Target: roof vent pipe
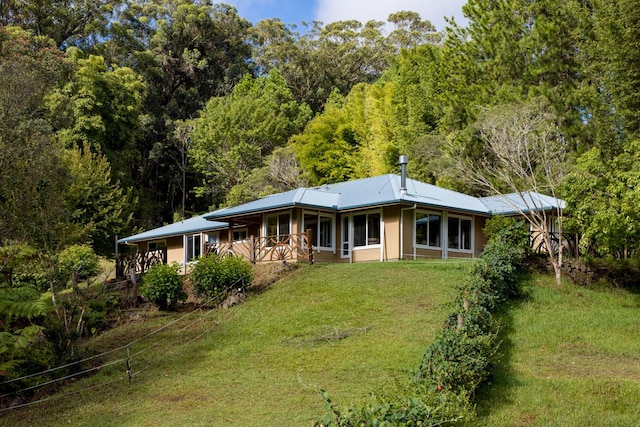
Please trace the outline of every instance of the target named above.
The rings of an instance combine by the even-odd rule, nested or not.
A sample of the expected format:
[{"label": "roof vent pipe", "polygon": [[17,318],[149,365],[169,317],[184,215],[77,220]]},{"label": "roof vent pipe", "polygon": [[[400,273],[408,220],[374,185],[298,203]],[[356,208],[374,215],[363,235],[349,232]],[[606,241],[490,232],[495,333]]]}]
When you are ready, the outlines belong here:
[{"label": "roof vent pipe", "polygon": [[408,162],[407,156],[405,155],[400,155],[399,158],[399,163],[401,166],[401,174],[400,193],[403,195],[407,194],[406,179],[406,166]]}]

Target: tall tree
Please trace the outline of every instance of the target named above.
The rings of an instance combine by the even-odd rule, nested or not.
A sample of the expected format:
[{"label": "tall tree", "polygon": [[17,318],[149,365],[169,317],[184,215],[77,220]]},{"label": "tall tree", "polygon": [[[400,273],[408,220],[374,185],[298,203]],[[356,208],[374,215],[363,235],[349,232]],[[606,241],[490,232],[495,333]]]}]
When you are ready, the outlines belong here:
[{"label": "tall tree", "polygon": [[108,67],[102,57],[91,55],[84,60],[79,51],[75,50],[71,56],[77,64],[77,69],[72,79],[65,85],[48,96],[47,103],[50,110],[50,121],[54,124],[58,139],[65,147],[70,147],[87,145],[93,147],[94,151],[106,154],[118,180],[131,184],[131,164],[136,155],[136,143],[140,130],[140,117],[146,88],[141,78],[128,68],[115,66]]},{"label": "tall tree", "polygon": [[441,86],[439,101],[443,108],[442,131],[447,134],[455,131],[454,137],[463,141],[473,134],[467,128],[472,125],[482,108],[495,105],[508,104],[542,96],[546,97],[560,118],[568,144],[579,149],[583,141],[580,136],[584,122],[585,105],[578,95],[577,89],[584,79],[583,67],[580,46],[580,23],[587,15],[579,0],[571,0],[559,3],[551,0],[532,1],[522,0],[471,0],[463,6],[463,11],[470,23],[464,28],[453,23],[447,30],[440,78]]},{"label": "tall tree", "polygon": [[200,118],[196,119],[189,156],[193,161],[193,167],[204,176],[203,185],[197,190],[202,194],[210,194],[214,204],[222,203],[227,193],[233,186],[242,182],[252,169],[263,166],[264,158],[276,148],[286,144],[290,136],[300,131],[309,119],[311,113],[308,107],[295,101],[280,73],[274,69],[267,77],[254,78],[248,75],[235,87],[232,95],[210,99]]},{"label": "tall tree", "polygon": [[61,158],[70,175],[70,181],[64,193],[64,199],[68,207],[71,221],[81,227],[84,241],[90,243],[95,252],[101,255],[108,256],[114,255],[114,237],[131,231],[130,224],[134,208],[135,201],[131,189],[124,191],[117,180],[112,180],[110,164],[102,154],[93,152],[89,147],[88,143],[81,147],[74,147],[64,150]]},{"label": "tall tree", "polygon": [[591,102],[586,116],[590,124],[595,142],[601,153],[609,160],[623,152],[627,143],[640,137],[640,52],[637,47],[640,42],[640,8],[637,2],[632,0],[613,0],[609,1],[597,0],[592,3],[592,18],[584,24],[586,36],[582,45],[586,67],[585,73],[592,83],[585,87],[583,96]]},{"label": "tall tree", "polygon": [[[145,210],[140,216],[149,218],[149,226],[168,220],[179,203],[174,203],[175,191],[181,191],[182,171],[174,160],[180,153],[173,137],[178,121],[194,119],[210,98],[229,94],[237,82],[251,69],[249,59],[250,49],[246,41],[250,23],[238,15],[235,8],[224,4],[213,5],[206,1],[176,0],[151,0],[142,2],[130,2],[119,11],[118,19],[110,24],[106,43],[100,46],[100,52],[111,62],[129,66],[142,76],[148,89],[143,110],[144,116],[142,131],[137,141],[137,149],[140,155],[133,166],[133,180],[146,191],[140,193],[140,208]],[[196,183],[193,174],[187,174],[187,187],[192,188]],[[204,205],[193,208],[203,210]]]},{"label": "tall tree", "polygon": [[29,243],[43,252],[51,252],[78,237],[77,230],[68,220],[68,211],[59,194],[63,194],[68,182],[67,172],[59,160],[59,152],[54,145],[51,128],[44,118],[43,101],[45,95],[69,73],[70,65],[61,52],[56,49],[51,40],[41,37],[34,37],[25,31],[14,27],[0,28],[0,110],[0,245],[16,243]]},{"label": "tall tree", "polygon": [[96,36],[107,23],[114,8],[120,4],[123,0],[102,0],[82,1],[78,2],[65,0],[35,0],[17,1],[5,0],[0,2],[0,25],[5,26],[12,25],[21,27],[36,35],[51,38],[60,49],[73,45],[86,44],[89,38]]}]

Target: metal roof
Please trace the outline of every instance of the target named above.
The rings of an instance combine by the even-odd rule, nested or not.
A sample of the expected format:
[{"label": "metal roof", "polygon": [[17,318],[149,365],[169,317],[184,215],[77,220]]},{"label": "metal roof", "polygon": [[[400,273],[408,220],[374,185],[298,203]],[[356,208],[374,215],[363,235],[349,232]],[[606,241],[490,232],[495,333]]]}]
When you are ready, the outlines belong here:
[{"label": "metal roof", "polygon": [[401,177],[396,175],[388,174],[379,176],[332,184],[328,184],[312,188],[302,188],[265,197],[261,199],[233,207],[221,209],[205,215],[206,219],[221,219],[296,206],[335,211],[347,211],[402,202],[424,206],[451,209],[466,212],[490,215],[489,210],[478,198],[411,179],[406,180],[406,193],[401,191],[400,187]]},{"label": "metal roof", "polygon": [[294,207],[304,207],[335,212],[340,211],[345,212],[399,203],[415,205],[425,208],[435,208],[488,216],[514,214],[536,210],[548,210],[565,207],[566,203],[562,200],[530,191],[489,197],[478,198],[408,178],[406,180],[406,191],[401,191],[401,176],[388,174],[379,176],[310,188],[301,188],[268,196],[257,200],[236,206],[222,209],[122,239],[117,243],[131,243],[210,230],[223,229],[229,227],[227,222],[212,221]]},{"label": "metal roof", "polygon": [[223,229],[228,227],[228,223],[222,222],[205,220],[205,214],[150,230],[128,237],[118,240],[118,243],[133,243],[141,241],[152,240],[169,237],[210,230]]},{"label": "metal roof", "polygon": [[514,214],[526,213],[533,210],[540,211],[546,211],[566,208],[566,203],[564,200],[532,191],[527,191],[519,193],[514,193],[480,198],[479,200],[486,205],[491,214],[505,215]]}]

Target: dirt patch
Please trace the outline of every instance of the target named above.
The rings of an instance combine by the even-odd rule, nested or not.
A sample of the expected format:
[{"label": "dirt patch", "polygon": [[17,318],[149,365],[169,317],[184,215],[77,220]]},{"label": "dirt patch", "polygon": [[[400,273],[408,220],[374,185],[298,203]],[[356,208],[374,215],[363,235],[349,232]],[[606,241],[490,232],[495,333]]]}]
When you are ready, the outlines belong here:
[{"label": "dirt patch", "polygon": [[581,354],[579,353],[569,354],[564,357],[558,357],[552,361],[548,361],[539,371],[540,376],[547,377],[574,378],[621,379],[640,382],[640,358],[636,357],[629,357],[613,355],[606,355],[593,353],[589,354]]}]

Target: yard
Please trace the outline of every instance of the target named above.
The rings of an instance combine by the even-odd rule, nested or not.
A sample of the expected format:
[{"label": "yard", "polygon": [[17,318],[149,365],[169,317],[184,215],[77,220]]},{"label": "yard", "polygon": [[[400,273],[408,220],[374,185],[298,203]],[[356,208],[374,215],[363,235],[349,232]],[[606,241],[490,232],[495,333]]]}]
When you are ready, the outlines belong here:
[{"label": "yard", "polygon": [[[455,284],[465,280],[470,263],[462,261],[305,265],[263,293],[253,295],[244,303],[228,310],[194,313],[157,314],[122,326],[93,340],[89,345],[97,351],[117,348],[138,339],[129,348],[133,377],[129,385],[123,360],[65,388],[57,398],[3,414],[2,425],[172,426],[267,425],[290,426],[311,425],[324,413],[318,391],[327,390],[338,405],[365,401],[370,391],[383,390],[387,382],[408,377],[406,370],[414,370],[448,312],[455,293]],[[515,303],[501,319],[503,324],[501,355],[494,368],[493,376],[477,395],[477,418],[470,425],[513,426],[637,425],[640,415],[640,293],[608,287],[555,286],[553,277],[534,275],[525,283],[526,297]]]},{"label": "yard", "polygon": [[[368,392],[397,377],[406,378],[406,369],[415,369],[448,310],[447,304],[454,296],[456,283],[464,279],[469,263],[462,261],[446,263],[440,262],[403,262],[304,266],[265,292],[251,297],[243,304],[227,310],[216,310],[196,321],[185,319],[131,346],[132,384],[128,383],[123,361],[88,379],[80,381],[64,391],[85,390],[5,414],[2,421],[14,426],[97,425],[103,426],[212,425],[310,425],[323,414],[322,401],[318,394],[320,389],[326,389],[335,401],[346,404],[367,398]],[[158,315],[137,324],[123,326],[96,339],[91,345],[100,351],[126,344],[179,317],[175,315]]]}]

